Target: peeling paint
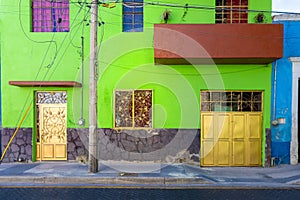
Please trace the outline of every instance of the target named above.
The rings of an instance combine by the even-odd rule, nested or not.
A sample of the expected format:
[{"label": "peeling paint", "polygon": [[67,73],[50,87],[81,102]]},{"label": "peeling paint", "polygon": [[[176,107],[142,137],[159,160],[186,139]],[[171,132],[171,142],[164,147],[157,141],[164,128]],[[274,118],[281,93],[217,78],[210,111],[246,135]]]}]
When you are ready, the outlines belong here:
[{"label": "peeling paint", "polygon": [[292,57],[300,57],[300,52],[299,48],[300,42],[299,34],[300,30],[300,21],[295,21],[298,19],[290,20],[296,16],[288,15],[283,19],[281,14],[280,16],[274,17],[274,24],[284,24],[284,54],[282,58],[273,63],[272,84],[272,115],[272,120],[276,120],[281,119],[281,123],[276,124],[271,127],[272,137],[272,156],[275,157],[284,158],[289,157],[282,162],[294,164],[299,162],[294,159],[298,157],[298,112],[296,112],[298,108],[298,80],[300,76],[299,72],[293,72],[294,62],[289,59]]}]

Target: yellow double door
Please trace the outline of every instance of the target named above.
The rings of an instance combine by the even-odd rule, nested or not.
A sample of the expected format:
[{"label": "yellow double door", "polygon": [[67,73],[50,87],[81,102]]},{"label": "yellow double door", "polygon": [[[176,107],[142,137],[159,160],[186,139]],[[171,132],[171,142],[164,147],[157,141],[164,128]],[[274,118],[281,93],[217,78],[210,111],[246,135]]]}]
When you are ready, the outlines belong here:
[{"label": "yellow double door", "polygon": [[261,151],[262,145],[262,112],[204,112],[201,115],[201,157],[200,162],[201,166],[261,166],[262,160]]},{"label": "yellow double door", "polygon": [[67,160],[67,140],[66,125],[67,113],[66,104],[39,104],[38,110],[39,124],[38,129],[37,156],[37,160]]}]

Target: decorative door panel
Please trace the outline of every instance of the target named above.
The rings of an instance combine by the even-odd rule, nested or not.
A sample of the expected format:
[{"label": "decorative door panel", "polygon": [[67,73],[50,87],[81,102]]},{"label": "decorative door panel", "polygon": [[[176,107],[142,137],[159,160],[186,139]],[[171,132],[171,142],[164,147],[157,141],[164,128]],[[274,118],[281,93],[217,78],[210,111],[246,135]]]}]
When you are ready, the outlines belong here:
[{"label": "decorative door panel", "polygon": [[38,146],[40,146],[40,153],[39,151],[40,160],[67,160],[67,140],[66,125],[67,113],[66,104],[39,104],[39,137],[40,137]]}]

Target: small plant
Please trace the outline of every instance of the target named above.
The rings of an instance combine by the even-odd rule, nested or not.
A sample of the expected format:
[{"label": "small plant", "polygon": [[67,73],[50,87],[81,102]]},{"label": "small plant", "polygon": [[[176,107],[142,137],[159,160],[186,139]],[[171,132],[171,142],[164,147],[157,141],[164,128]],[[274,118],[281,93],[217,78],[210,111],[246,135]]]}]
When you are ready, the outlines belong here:
[{"label": "small plant", "polygon": [[266,20],[266,15],[265,17],[264,13],[258,13],[255,17],[255,22],[258,23],[264,23]]},{"label": "small plant", "polygon": [[170,17],[171,11],[167,9],[162,13],[161,17],[162,23],[167,23]]}]

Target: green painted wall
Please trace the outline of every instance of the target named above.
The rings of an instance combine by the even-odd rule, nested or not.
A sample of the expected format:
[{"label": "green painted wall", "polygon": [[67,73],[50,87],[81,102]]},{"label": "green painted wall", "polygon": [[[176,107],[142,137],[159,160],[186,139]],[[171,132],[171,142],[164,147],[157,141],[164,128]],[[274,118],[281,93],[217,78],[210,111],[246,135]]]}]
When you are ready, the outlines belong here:
[{"label": "green painted wall", "polygon": [[[144,9],[144,23],[145,29],[143,33],[122,33],[122,5],[118,2],[116,7],[111,9],[100,6],[100,18],[105,24],[99,27],[99,39],[101,43],[99,55],[98,107],[99,117],[99,126],[105,128],[113,128],[113,94],[115,89],[138,89],[142,88],[153,89],[154,99],[154,107],[153,112],[154,128],[200,128],[199,97],[201,89],[255,90],[264,90],[264,128],[269,128],[271,75],[271,67],[253,65],[185,66],[160,66],[154,65],[153,50],[153,24],[161,22],[161,14],[168,8],[171,12],[169,23],[214,23],[214,10],[209,8],[214,7],[215,2],[211,0],[188,0],[184,4],[207,6],[207,9],[195,9],[189,8],[187,13],[183,19],[184,8],[147,5]],[[30,1],[14,1],[0,0],[0,8],[5,8],[5,12],[0,12],[2,51],[2,92],[3,114],[3,127],[16,127],[27,107],[33,99],[34,91],[49,90],[68,90],[68,127],[76,127],[77,122],[81,115],[80,88],[34,88],[11,86],[7,82],[12,80],[81,81],[81,61],[80,52],[81,36],[84,36],[85,46],[84,78],[83,87],[84,94],[83,105],[83,115],[88,125],[89,67],[89,26],[86,26],[90,18],[87,8],[75,3],[71,4],[70,17],[71,31],[67,33],[30,33]],[[249,10],[271,10],[271,1],[267,0],[256,1],[249,0]],[[31,110],[22,127],[34,127],[34,111]],[[255,11],[249,13],[249,23],[254,22]],[[172,4],[183,4],[180,0],[173,0]],[[267,13],[267,22],[271,23],[271,14]]]}]

